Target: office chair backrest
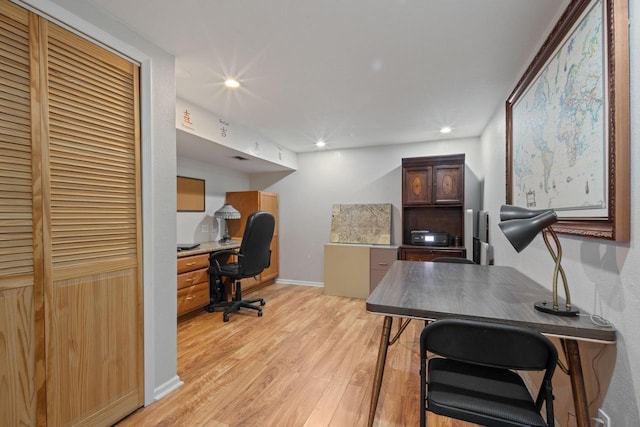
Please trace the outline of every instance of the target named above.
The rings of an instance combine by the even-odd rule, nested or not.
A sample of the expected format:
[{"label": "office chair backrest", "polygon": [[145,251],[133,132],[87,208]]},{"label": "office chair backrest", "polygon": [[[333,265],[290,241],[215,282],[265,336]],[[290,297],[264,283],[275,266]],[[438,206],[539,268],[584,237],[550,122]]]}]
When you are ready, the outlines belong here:
[{"label": "office chair backrest", "polygon": [[555,347],[548,339],[538,332],[531,329],[512,325],[492,322],[458,319],[444,319],[429,324],[422,332],[428,339],[421,338],[421,344],[430,352],[455,360],[489,366],[520,370],[547,370],[545,377],[551,378],[553,374],[557,360],[557,351]]},{"label": "office chair backrest", "polygon": [[258,211],[249,215],[247,219],[246,225],[239,251],[238,263],[241,267],[241,274],[245,277],[251,277],[259,274],[270,265],[270,247],[274,232],[275,222],[274,216],[268,212]]}]

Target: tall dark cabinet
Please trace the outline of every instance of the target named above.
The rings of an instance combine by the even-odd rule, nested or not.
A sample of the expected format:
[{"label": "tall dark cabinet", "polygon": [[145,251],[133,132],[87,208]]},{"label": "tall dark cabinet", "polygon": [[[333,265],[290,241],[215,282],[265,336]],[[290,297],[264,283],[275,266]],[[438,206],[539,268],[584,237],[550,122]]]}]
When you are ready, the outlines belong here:
[{"label": "tall dark cabinet", "polygon": [[[464,190],[465,154],[409,158],[402,159],[402,219],[403,241],[399,251],[399,259],[425,261],[429,261],[436,257],[444,256],[465,258],[467,253],[464,247]],[[448,234],[447,242],[436,245],[412,244],[412,231],[425,231]]]}]

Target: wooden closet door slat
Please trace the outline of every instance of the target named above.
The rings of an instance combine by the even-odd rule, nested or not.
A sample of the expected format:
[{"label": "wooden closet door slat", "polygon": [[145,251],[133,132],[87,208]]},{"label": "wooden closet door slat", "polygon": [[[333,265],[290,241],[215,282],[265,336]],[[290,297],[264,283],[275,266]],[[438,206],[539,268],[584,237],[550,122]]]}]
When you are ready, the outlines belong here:
[{"label": "wooden closet door slat", "polygon": [[31,38],[34,30],[28,12],[4,0],[0,1],[0,98],[0,425],[37,425],[38,390],[37,383],[43,377],[37,377],[36,358],[42,359],[42,346],[36,342],[44,337],[36,332],[36,294],[42,290],[42,254],[35,249],[39,246],[34,241],[43,238],[36,225],[41,218],[41,208],[33,201],[39,197],[35,183],[39,180],[34,163],[39,161],[39,151],[35,149],[32,137],[32,83]]},{"label": "wooden closet door slat", "polygon": [[46,160],[43,172],[46,220],[49,226],[45,231],[45,266],[47,309],[47,418],[54,424],[110,425],[143,404],[142,371],[142,318],[140,218],[138,67],[131,63],[53,24],[41,20],[42,36],[46,66],[46,94],[45,105],[47,128]]}]

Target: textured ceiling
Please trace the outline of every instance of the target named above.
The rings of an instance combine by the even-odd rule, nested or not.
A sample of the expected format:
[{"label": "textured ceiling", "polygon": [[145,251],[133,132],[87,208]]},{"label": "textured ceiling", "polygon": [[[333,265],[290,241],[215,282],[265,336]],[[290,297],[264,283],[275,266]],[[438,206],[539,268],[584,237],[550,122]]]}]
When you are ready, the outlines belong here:
[{"label": "textured ceiling", "polygon": [[[556,0],[273,0],[266,1],[152,0],[89,0],[93,4],[176,57],[177,96],[295,152],[313,151],[316,140],[325,139],[328,149],[437,140],[445,139],[438,129],[445,124],[455,129],[446,138],[478,137],[495,111],[503,104],[530,60],[568,2]],[[222,82],[226,76],[237,76],[242,82],[241,88],[231,91],[224,88]]]}]

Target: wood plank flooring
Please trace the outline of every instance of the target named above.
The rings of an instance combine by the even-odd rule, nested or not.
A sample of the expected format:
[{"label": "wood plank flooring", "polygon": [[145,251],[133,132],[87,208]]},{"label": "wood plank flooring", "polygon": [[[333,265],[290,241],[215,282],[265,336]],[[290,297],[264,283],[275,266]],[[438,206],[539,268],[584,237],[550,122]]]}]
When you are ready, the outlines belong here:
[{"label": "wood plank flooring", "polygon": [[[366,313],[364,300],[323,295],[323,288],[276,284],[255,293],[267,301],[261,319],[253,312],[231,314],[229,323],[223,323],[221,312],[211,313],[204,312],[178,323],[178,373],[184,385],[163,399],[136,412],[120,422],[118,426],[339,426],[366,426],[374,371],[383,317]],[[375,422],[375,426],[419,426],[419,336],[423,322],[413,321],[396,344],[389,349],[386,369]],[[427,427],[469,427],[474,425],[429,414]]]}]

